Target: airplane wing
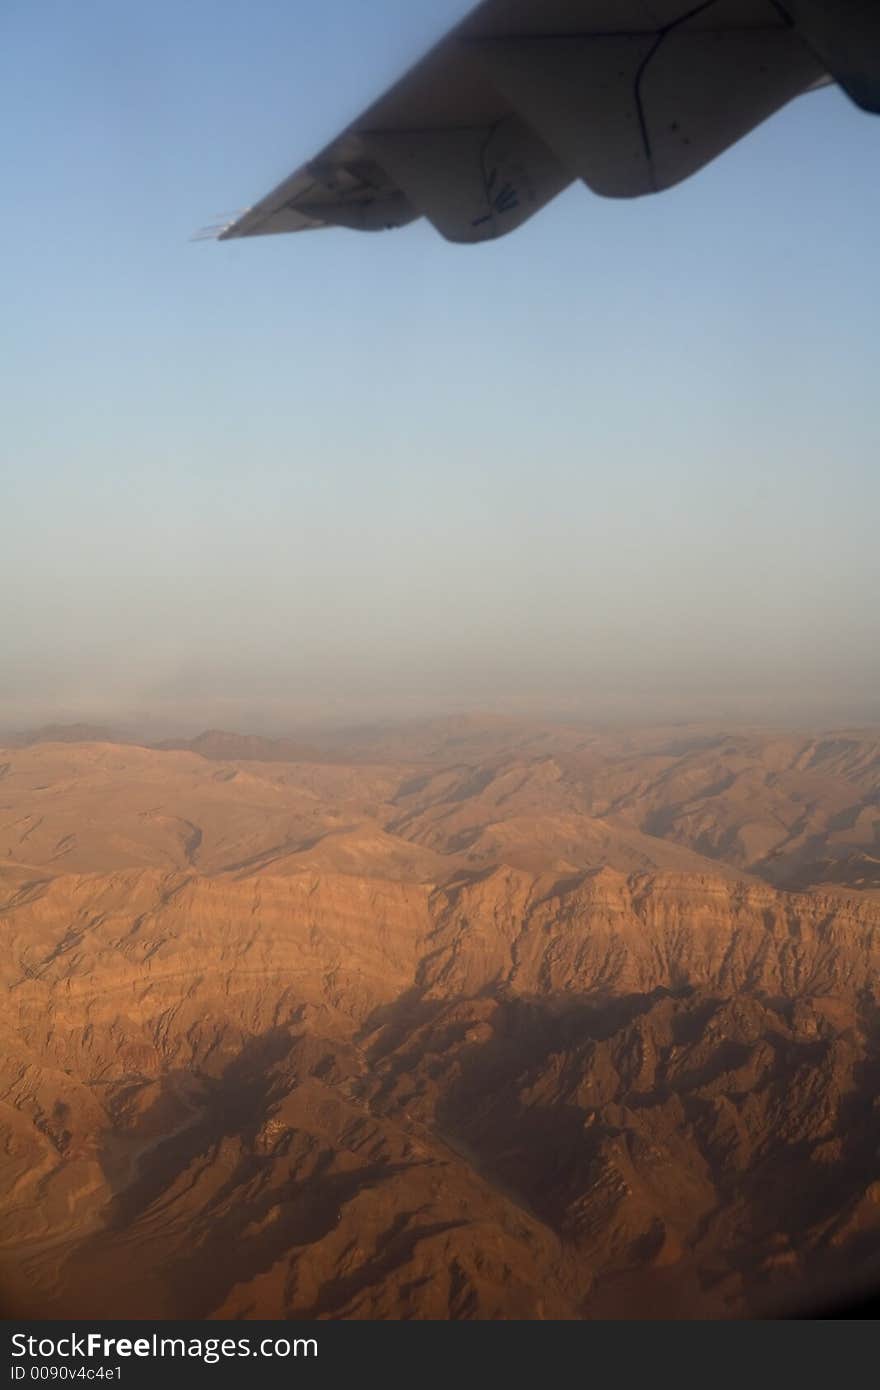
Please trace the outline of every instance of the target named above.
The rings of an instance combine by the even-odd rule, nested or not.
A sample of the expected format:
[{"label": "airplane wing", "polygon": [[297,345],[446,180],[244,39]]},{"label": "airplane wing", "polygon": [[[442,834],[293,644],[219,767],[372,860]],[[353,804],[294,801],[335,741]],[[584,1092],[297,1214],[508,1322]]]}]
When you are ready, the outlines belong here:
[{"label": "airplane wing", "polygon": [[217,235],[225,239],[339,226],[368,231],[395,228],[424,216],[446,240],[461,243],[481,242],[514,230],[577,178],[601,196],[626,198],[659,192],[690,176],[796,96],[835,80],[866,110],[880,113],[880,0],[554,0],[484,0],[409,72],[322,151]]}]

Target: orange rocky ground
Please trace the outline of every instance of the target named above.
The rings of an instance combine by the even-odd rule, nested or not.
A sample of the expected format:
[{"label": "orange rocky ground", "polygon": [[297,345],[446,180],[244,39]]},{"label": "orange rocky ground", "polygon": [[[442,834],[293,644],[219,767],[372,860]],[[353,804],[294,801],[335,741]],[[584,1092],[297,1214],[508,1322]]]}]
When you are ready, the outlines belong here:
[{"label": "orange rocky ground", "polygon": [[724,1316],[783,1306],[872,1267],[880,1247],[880,736],[870,730],[814,736],[683,728],[614,733],[499,721],[445,721],[315,739],[284,742],[211,734],[184,748],[54,741],[0,749],[0,966],[7,991],[0,1065],[0,1276],[8,1311],[38,1316],[550,1318]]}]

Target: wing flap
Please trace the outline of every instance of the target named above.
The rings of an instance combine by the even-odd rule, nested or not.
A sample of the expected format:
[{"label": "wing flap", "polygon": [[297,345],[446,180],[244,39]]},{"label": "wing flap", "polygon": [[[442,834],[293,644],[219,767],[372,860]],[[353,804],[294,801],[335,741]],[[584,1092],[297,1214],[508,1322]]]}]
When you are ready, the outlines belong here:
[{"label": "wing flap", "polygon": [[340,141],[320,158],[298,170],[259,203],[221,232],[218,239],[292,232],[339,226],[360,230],[376,230],[404,226],[420,215],[385,172],[368,158],[362,149],[350,139]]},{"label": "wing flap", "polygon": [[594,191],[611,197],[628,197],[653,191],[653,180],[635,96],[638,73],[656,41],[654,34],[640,34],[472,40],[473,47],[492,81],[554,151],[562,162]]},{"label": "wing flap", "polygon": [[493,126],[475,128],[393,132],[367,132],[363,137],[366,146],[390,172],[411,203],[451,242],[472,243],[494,238],[518,227],[573,180],[536,134],[517,117],[513,115]]},{"label": "wing flap", "polygon": [[671,31],[660,44],[642,73],[638,94],[655,191],[669,188],[694,174],[822,77],[822,68],[793,31],[785,28],[731,30],[709,32]]}]

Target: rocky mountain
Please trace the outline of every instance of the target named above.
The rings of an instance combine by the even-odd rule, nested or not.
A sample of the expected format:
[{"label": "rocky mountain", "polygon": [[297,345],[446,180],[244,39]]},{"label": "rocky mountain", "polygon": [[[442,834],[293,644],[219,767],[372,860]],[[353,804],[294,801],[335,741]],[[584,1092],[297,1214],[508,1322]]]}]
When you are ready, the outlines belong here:
[{"label": "rocky mountain", "polygon": [[14,734],[9,741],[12,747],[27,747],[35,744],[55,742],[76,744],[86,742],[119,743],[127,741],[116,731],[107,726],[78,722],[65,724],[48,724]]},{"label": "rocky mountain", "polygon": [[211,760],[230,761],[295,762],[321,757],[321,752],[307,744],[290,738],[274,738],[256,735],[250,735],[211,729],[191,738],[166,739],[152,746],[160,750],[180,750],[191,751]]},{"label": "rocky mountain", "polygon": [[880,1247],[880,894],[877,890],[880,740],[871,730],[821,736],[667,730],[604,733],[572,729],[487,729],[485,748],[468,724],[466,757],[453,756],[437,730],[404,730],[399,751],[387,731],[350,761],[266,762],[129,746],[48,743],[0,751],[0,967],[7,996],[0,1053],[0,1282],[8,1311],[32,1316],[496,1318],[723,1317],[778,1310],[874,1269]]}]

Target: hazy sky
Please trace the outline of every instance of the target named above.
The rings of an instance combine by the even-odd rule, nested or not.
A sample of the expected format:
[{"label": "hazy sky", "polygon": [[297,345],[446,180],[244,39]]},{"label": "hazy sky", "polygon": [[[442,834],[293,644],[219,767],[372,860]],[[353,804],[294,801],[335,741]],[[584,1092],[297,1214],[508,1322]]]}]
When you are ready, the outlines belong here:
[{"label": "hazy sky", "polygon": [[188,242],[195,228],[259,197],[330,138],[470,5],[456,0],[155,0],[148,5],[7,0],[0,14],[0,126],[7,197],[0,229],[3,294],[0,460],[0,723],[154,712],[208,723],[486,706],[656,714],[774,713],[846,719],[880,717],[877,235],[880,224],[880,119],[860,114],[836,88],[802,98],[682,187],[651,200],[607,202],[577,184],[515,235],[487,247],[451,247],[425,223],[374,238],[343,231],[221,244]]}]

